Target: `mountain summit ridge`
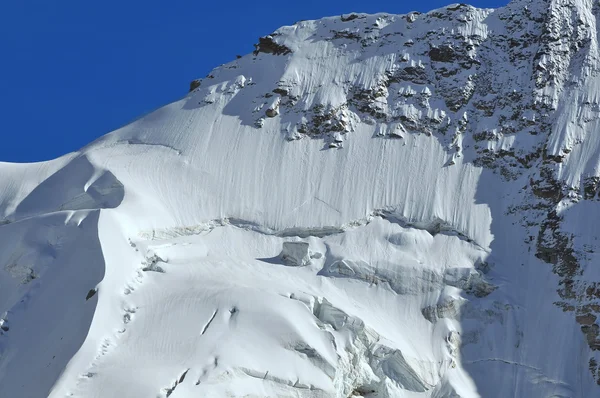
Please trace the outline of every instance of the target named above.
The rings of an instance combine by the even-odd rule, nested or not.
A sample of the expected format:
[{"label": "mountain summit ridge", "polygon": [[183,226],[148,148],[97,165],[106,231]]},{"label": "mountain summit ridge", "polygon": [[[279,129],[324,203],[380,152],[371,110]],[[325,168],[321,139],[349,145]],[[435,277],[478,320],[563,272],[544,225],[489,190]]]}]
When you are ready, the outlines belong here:
[{"label": "mountain summit ridge", "polygon": [[[594,266],[600,247],[600,232],[593,224],[600,198],[599,77],[597,2],[577,0],[514,1],[502,9],[479,9],[460,3],[421,14],[352,14],[295,23],[259,39],[254,52],[221,66],[191,84],[188,95],[93,142],[80,151],[49,162],[27,165],[0,165],[0,396],[101,397],[283,396],[298,397],[588,397],[600,389],[600,274]],[[44,375],[39,383],[28,383],[31,373]]]}]

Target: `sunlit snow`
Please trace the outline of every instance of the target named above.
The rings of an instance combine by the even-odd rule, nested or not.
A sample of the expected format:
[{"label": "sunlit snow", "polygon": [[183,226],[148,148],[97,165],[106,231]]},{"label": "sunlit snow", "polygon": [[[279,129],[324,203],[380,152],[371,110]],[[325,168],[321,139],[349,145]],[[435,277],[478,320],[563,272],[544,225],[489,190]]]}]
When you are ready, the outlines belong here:
[{"label": "sunlit snow", "polygon": [[95,141],[79,151],[49,162],[24,165],[0,163],[0,397],[390,397],[591,397],[600,395],[600,338],[596,314],[600,313],[600,275],[595,254],[600,248],[600,229],[596,227],[599,183],[599,58],[596,22],[600,8],[589,0],[516,0],[499,11],[455,4],[423,15],[351,14],[287,26],[260,40],[255,52],[220,67],[193,84],[189,95]]}]

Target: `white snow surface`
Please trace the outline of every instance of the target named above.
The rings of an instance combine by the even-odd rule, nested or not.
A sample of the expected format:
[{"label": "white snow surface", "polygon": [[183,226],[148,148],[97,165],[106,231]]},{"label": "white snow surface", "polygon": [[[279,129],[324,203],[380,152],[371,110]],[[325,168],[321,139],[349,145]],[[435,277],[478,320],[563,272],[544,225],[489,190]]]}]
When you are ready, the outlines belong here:
[{"label": "white snow surface", "polygon": [[33,164],[0,164],[0,397],[371,397],[591,397],[600,395],[600,344],[595,314],[600,311],[597,263],[600,229],[595,226],[600,153],[598,92],[600,64],[596,23],[600,13],[592,0],[515,1],[498,11],[455,4],[426,14],[356,14],[299,22],[262,39],[255,52],[213,70],[189,95],[95,141],[79,151],[52,161]]}]

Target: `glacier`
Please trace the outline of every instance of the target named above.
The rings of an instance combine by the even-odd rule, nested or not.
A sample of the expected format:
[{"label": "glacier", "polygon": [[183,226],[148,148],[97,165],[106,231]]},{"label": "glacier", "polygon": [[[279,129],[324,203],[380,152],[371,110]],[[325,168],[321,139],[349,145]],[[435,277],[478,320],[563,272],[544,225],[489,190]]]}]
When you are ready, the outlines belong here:
[{"label": "glacier", "polygon": [[458,3],[423,14],[349,14],[288,25],[258,40],[254,52],[214,69],[207,77],[191,82],[189,94],[57,160],[30,164],[0,164],[0,397],[434,397],[591,397],[600,395],[600,292],[598,207],[600,184],[600,60],[598,33],[599,3],[591,0],[514,0],[504,8],[484,10]]}]

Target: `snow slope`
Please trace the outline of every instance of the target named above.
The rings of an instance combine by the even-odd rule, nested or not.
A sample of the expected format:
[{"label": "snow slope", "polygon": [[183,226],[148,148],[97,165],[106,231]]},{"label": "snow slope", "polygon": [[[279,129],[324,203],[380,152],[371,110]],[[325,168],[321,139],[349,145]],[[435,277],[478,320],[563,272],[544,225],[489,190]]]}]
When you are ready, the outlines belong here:
[{"label": "snow slope", "polygon": [[210,75],[193,83],[189,95],[97,140],[80,151],[50,162],[27,165],[0,164],[0,396],[18,397],[436,397],[590,397],[600,394],[600,283],[600,272],[595,268],[600,232],[594,222],[600,184],[598,126],[598,5],[590,0],[516,0],[498,11],[455,4],[423,15],[355,14],[296,23],[260,39],[255,52],[214,70]]}]

